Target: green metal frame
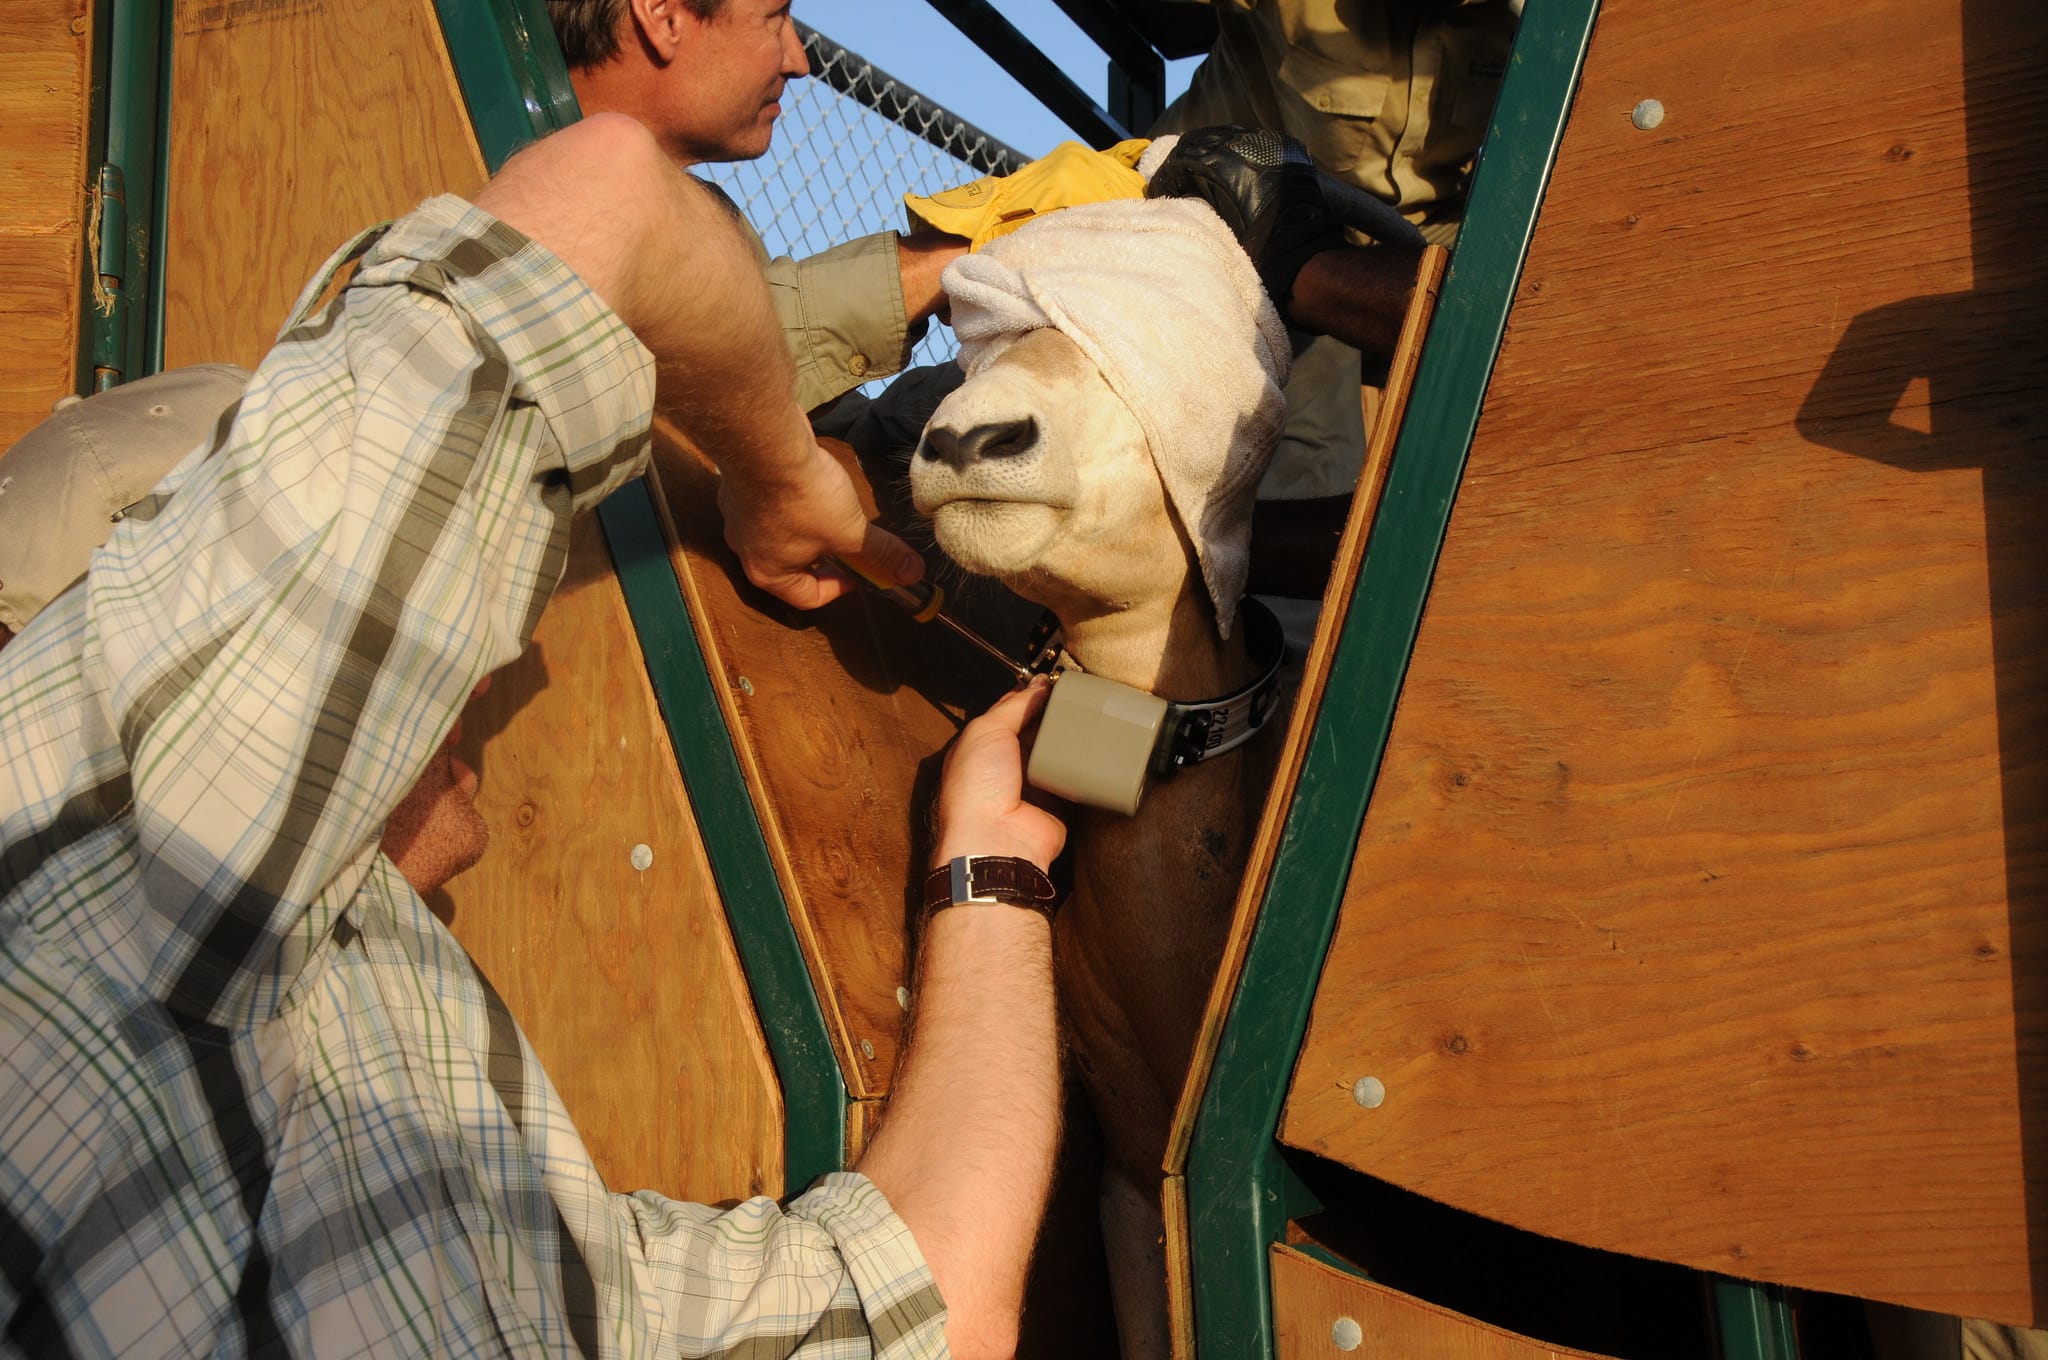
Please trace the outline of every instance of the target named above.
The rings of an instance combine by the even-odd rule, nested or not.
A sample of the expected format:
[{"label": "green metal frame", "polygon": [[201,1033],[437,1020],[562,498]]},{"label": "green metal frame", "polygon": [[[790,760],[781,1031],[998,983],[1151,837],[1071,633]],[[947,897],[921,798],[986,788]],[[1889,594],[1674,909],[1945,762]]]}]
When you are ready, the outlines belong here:
[{"label": "green metal frame", "polygon": [[1187,1170],[1197,1349],[1203,1360],[1270,1356],[1274,1349],[1268,1254],[1290,1218],[1310,1207],[1276,1140],[1281,1111],[1414,641],[1519,276],[1591,35],[1599,0],[1536,0],[1524,16],[1414,390],[1264,902],[1197,1119]]},{"label": "green metal frame", "polygon": [[[158,10],[159,39],[156,126],[160,131],[154,140],[155,174],[149,201],[150,259],[162,263],[168,246],[168,210],[170,178],[171,104],[173,93],[172,53],[175,40],[175,0],[151,0]],[[140,324],[142,377],[161,371],[164,366],[166,269],[157,267],[146,270],[146,312]]]},{"label": "green metal frame", "polygon": [[[161,0],[101,0],[94,8],[93,96],[88,137],[91,186],[100,194],[98,253],[83,262],[78,390],[87,394],[154,371],[162,364],[162,300],[163,181],[168,139],[168,66],[171,8]],[[112,311],[102,312],[94,303],[94,283],[112,279]]]},{"label": "green metal frame", "polygon": [[1721,1355],[1726,1360],[1797,1360],[1799,1353],[1794,1318],[1785,1289],[1779,1286],[1718,1277],[1712,1281]]},{"label": "green metal frame", "polygon": [[[81,193],[98,180],[99,168],[105,161],[112,44],[110,40],[113,0],[94,0],[90,8],[92,41],[88,65],[87,129],[85,134],[87,186],[81,186]],[[97,325],[92,293],[102,262],[82,242],[78,278],[78,305],[73,392],[82,396],[94,391],[94,377],[103,348],[111,361],[113,346]]]},{"label": "green metal frame", "polygon": [[493,173],[520,147],[577,121],[581,115],[567,70],[541,0],[435,0],[447,47],[487,166]]},{"label": "green metal frame", "polygon": [[[847,1087],[776,875],[760,820],[745,782],[646,485],[637,481],[611,496],[598,512],[691,801],[780,1083],[784,1102],[785,1187],[797,1190],[844,1163]],[[576,121],[580,112],[541,0],[436,0],[443,31],[486,163],[493,172],[520,146]]]}]

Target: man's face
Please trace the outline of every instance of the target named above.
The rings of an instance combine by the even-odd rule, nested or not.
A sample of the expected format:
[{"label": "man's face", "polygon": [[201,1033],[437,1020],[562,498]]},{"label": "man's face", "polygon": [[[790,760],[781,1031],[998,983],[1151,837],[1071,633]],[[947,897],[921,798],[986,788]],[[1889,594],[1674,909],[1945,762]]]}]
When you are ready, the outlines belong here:
[{"label": "man's face", "polygon": [[[463,727],[459,717],[445,742],[433,755],[424,773],[387,820],[380,846],[418,894],[428,895],[477,862],[489,847],[490,829],[473,802],[479,785],[476,771],[454,754]],[[472,692],[472,700],[489,690],[490,680],[487,676]]]},{"label": "man's face", "polygon": [[767,153],[786,81],[807,75],[808,63],[791,16],[789,0],[729,0],[710,20],[699,20],[686,9],[679,14],[685,39],[676,59],[666,71],[669,95],[664,120],[664,140],[690,162],[750,160]]}]

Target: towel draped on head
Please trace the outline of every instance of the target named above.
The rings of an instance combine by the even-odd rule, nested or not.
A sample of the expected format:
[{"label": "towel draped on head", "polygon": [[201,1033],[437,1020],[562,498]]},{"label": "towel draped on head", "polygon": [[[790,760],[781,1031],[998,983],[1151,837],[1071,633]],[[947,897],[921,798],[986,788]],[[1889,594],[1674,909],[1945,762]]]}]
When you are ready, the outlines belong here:
[{"label": "towel draped on head", "polygon": [[1029,331],[1052,327],[1073,340],[1138,419],[1170,503],[1194,546],[1222,636],[1228,638],[1246,578],[1254,492],[1281,431],[1282,388],[1292,360],[1287,334],[1248,257],[1212,208],[1187,199],[1133,200],[1082,205],[1046,215],[949,266],[943,279],[960,344],[959,363],[971,378]]}]

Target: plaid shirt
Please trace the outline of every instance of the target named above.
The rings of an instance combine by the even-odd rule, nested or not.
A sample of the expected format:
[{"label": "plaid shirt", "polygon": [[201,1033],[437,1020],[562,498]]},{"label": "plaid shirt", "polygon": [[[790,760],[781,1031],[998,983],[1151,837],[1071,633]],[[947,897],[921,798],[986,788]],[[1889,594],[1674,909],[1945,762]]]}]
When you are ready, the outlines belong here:
[{"label": "plaid shirt", "polygon": [[619,320],[552,255],[460,200],[443,197],[352,248],[369,254],[341,297],[308,319],[317,282],[217,434],[119,525],[83,584],[58,599],[0,656],[0,1319],[5,1349],[38,1356],[234,1354],[941,1356],[943,1305],[907,1229],[863,1177],[832,1174],[785,1210],[756,1199],[729,1211],[607,1191],[519,1028],[459,947],[376,846],[383,822],[446,735],[472,686],[520,652],[563,567],[570,517],[642,470],[647,455],[653,362]]}]

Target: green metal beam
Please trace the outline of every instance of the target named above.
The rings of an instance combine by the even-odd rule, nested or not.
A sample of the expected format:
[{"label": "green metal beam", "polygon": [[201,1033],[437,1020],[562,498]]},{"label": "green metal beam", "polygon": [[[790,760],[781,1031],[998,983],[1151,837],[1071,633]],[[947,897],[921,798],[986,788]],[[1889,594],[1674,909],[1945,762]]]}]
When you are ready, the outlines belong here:
[{"label": "green metal beam", "polygon": [[1722,1360],[1798,1360],[1799,1350],[1792,1311],[1784,1288],[1718,1276],[1712,1281]]},{"label": "green metal beam", "polygon": [[1275,1141],[1282,1107],[1415,637],[1527,248],[1579,78],[1599,0],[1540,0],[1527,8],[1472,189],[1460,242],[1445,284],[1274,869],[1198,1117],[1187,1173],[1193,1264],[1197,1353],[1205,1360],[1271,1356],[1274,1351],[1268,1247],[1280,1238],[1291,1211],[1290,1173]]},{"label": "green metal beam", "polygon": [[101,148],[89,188],[95,200],[91,229],[99,236],[96,257],[86,260],[83,277],[81,391],[99,391],[150,372],[149,355],[161,349],[151,338],[162,326],[155,304],[161,239],[156,230],[164,136],[162,129],[167,10],[160,0],[118,0],[96,7],[94,70],[105,74],[94,94],[93,120]]},{"label": "green metal beam", "polygon": [[164,368],[166,270],[161,267],[168,244],[168,205],[170,194],[169,164],[171,117],[175,3],[165,4],[156,0],[159,26],[159,73],[156,122],[159,132],[155,140],[155,189],[149,203],[149,238],[152,258],[160,265],[146,272],[146,311],[141,330],[141,377],[158,372]]},{"label": "green metal beam", "polygon": [[[112,0],[93,0],[90,10],[92,43],[88,58],[85,146],[88,183],[78,187],[81,194],[89,196],[105,160],[111,42]],[[94,376],[104,340],[95,319],[94,284],[100,281],[101,262],[89,248],[81,248],[78,278],[78,315],[73,391],[82,397],[95,390]]]},{"label": "green metal beam", "polygon": [[[689,795],[783,1092],[785,1185],[793,1192],[844,1163],[847,1089],[817,997],[687,609],[646,486],[638,481],[614,494],[598,512]],[[519,147],[577,120],[580,112],[542,0],[436,0],[445,37],[487,165],[493,172]]]},{"label": "green metal beam", "polygon": [[519,148],[580,119],[580,112],[567,70],[541,0],[435,0],[444,36],[487,167],[493,172]]}]

